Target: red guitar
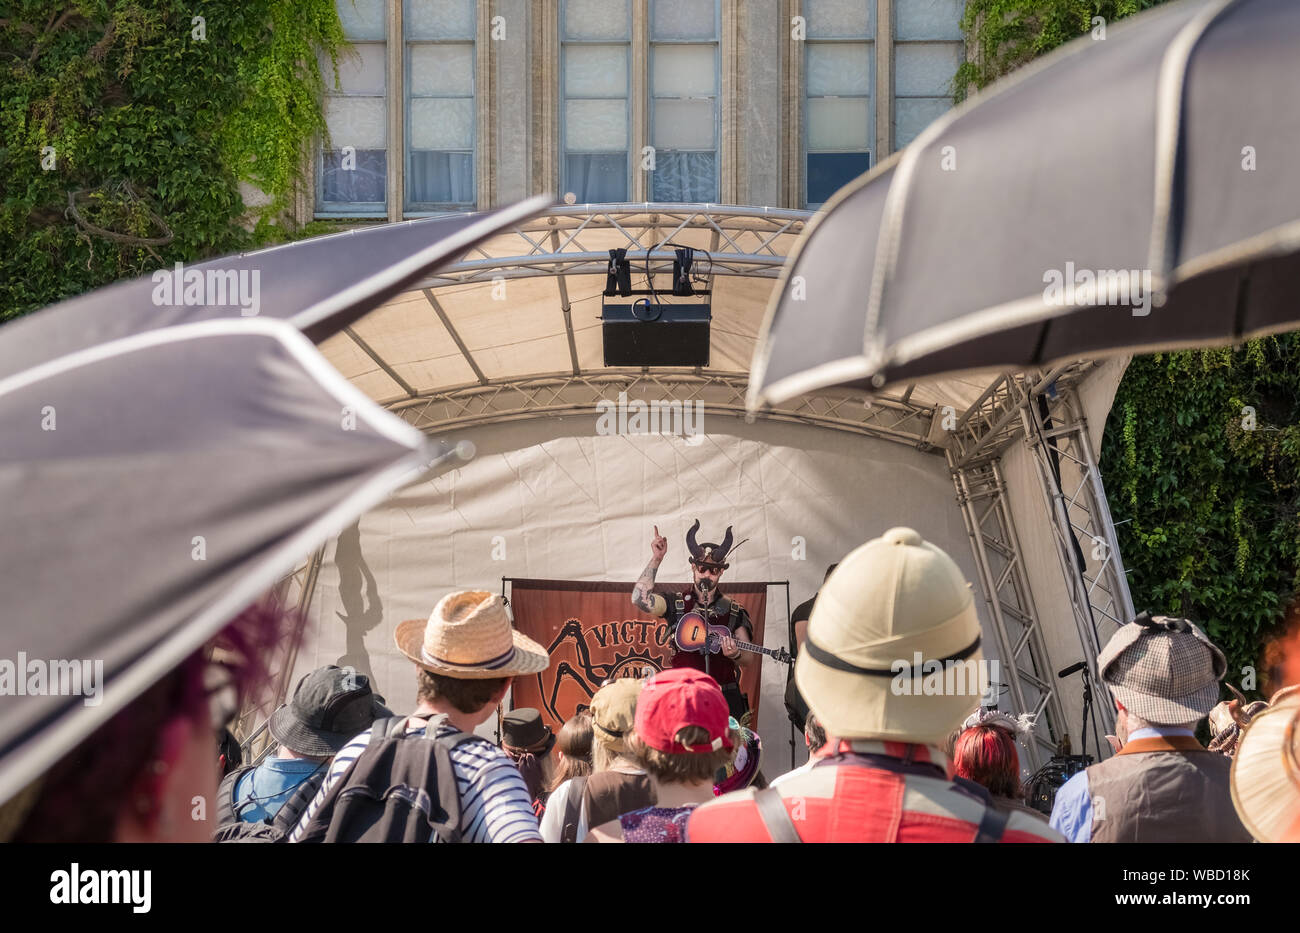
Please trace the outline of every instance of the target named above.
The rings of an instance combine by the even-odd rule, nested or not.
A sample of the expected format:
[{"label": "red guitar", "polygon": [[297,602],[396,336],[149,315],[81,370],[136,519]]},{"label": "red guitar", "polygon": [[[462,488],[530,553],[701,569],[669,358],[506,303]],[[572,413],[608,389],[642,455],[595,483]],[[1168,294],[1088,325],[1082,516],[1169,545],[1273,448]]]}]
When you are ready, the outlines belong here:
[{"label": "red guitar", "polygon": [[[733,635],[726,626],[709,624],[700,613],[693,611],[681,615],[673,637],[680,651],[703,654],[716,654],[721,652],[721,639]],[[793,659],[785,648],[771,649],[761,646],[736,640],[734,645],[741,650],[767,655],[780,663],[793,664]]]}]

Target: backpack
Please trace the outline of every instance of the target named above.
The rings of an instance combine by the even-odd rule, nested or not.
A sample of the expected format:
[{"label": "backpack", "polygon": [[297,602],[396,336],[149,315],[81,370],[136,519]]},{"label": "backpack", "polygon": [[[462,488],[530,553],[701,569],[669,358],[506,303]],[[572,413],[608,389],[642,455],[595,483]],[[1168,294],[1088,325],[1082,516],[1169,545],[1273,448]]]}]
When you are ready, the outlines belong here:
[{"label": "backpack", "polygon": [[324,764],[303,780],[270,821],[246,822],[240,816],[253,802],[245,799],[237,808],[233,803],[235,790],[244,775],[256,769],[254,765],[234,770],[222,780],[217,793],[216,829],[211,840],[217,843],[281,843],[285,841],[322,785],[328,769]]},{"label": "backpack", "polygon": [[374,721],[369,742],[344,779],[331,788],[318,810],[304,827],[299,843],[374,842],[419,843],[434,841],[461,842],[461,804],[450,755],[452,748],[469,741],[483,741],[473,734],[461,732],[439,737],[436,730],[446,721],[445,713],[429,718],[424,737],[406,735],[407,722],[418,717],[394,717]]}]

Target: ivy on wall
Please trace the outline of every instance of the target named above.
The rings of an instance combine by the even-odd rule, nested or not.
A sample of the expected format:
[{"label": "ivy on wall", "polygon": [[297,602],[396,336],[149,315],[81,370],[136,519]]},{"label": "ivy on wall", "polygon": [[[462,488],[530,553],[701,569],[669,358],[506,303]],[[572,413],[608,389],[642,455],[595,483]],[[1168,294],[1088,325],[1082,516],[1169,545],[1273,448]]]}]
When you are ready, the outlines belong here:
[{"label": "ivy on wall", "polygon": [[[67,297],[180,260],[188,262],[298,235],[280,222],[300,175],[302,154],[323,124],[321,59],[335,63],[345,40],[332,0],[85,0],[14,0],[0,18],[0,321]],[[260,187],[270,202],[250,212],[240,195],[240,181]]]},{"label": "ivy on wall", "polygon": [[1101,466],[1113,514],[1136,605],[1197,620],[1229,657],[1229,678],[1240,683],[1243,668],[1258,666],[1261,643],[1273,633],[1286,603],[1300,587],[1300,336],[1294,333],[1252,341],[1244,346],[1136,357],[1121,384],[1104,433]]},{"label": "ivy on wall", "polygon": [[1166,0],[967,0],[961,28],[967,39],[970,60],[962,63],[954,80],[955,99],[960,102],[973,90],[981,89],[998,78],[1069,41],[1084,35],[1103,36],[1105,27],[1114,21],[1160,4]]},{"label": "ivy on wall", "polygon": [[[1229,678],[1239,685],[1265,687],[1262,675],[1243,678],[1243,668],[1259,669],[1262,644],[1277,632],[1284,608],[1300,588],[1300,335],[1290,334],[1251,342],[1243,346],[1137,357],[1132,361],[1119,388],[1104,433],[1100,463],[1135,606],[1187,617],[1202,624],[1229,658]],[[968,0],[962,22],[970,54],[953,81],[957,100],[1064,43],[1087,34],[1099,38],[1097,16],[1105,26],[1164,0]]]}]

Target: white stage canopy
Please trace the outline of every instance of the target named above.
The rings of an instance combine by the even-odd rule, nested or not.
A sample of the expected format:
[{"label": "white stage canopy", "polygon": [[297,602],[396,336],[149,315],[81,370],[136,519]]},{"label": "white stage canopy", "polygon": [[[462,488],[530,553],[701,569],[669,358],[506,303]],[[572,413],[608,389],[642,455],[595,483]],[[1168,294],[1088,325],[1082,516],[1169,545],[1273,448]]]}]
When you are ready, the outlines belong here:
[{"label": "white stage canopy", "polygon": [[[729,523],[747,542],[722,581],[789,581],[791,608],[814,594],[827,565],[893,525],[910,525],[951,554],[974,584],[988,656],[1002,661],[1003,710],[1039,712],[1038,741],[1021,753],[1026,774],[1045,761],[1066,732],[1080,752],[1081,677],[1058,681],[1055,671],[1094,655],[1132,608],[1096,466],[1102,429],[1125,362],[1074,361],[1046,373],[977,372],[893,389],[872,399],[834,394],[804,396],[747,420],[743,403],[755,338],[780,267],[810,213],[696,205],[612,205],[560,208],[495,238],[321,345],[325,356],[361,390],[435,438],[471,442],[476,453],[460,466],[407,488],[315,555],[278,590],[281,598],[306,610],[306,643],[282,663],[274,693],[241,724],[249,737],[301,674],[324,663],[350,664],[370,674],[395,711],[414,706],[414,672],[392,643],[397,622],[427,615],[440,597],[457,588],[500,589],[502,577],[631,581],[643,570],[654,524],[670,539],[660,580],[688,579],[683,532],[701,518],[703,540],[715,539]],[[709,367],[620,369],[603,366],[600,313],[609,248],[627,248],[638,288],[648,261],[659,285],[669,281],[673,245],[708,250],[715,275]],[[702,423],[694,436],[600,434],[597,401],[618,401],[621,392],[630,400],[703,402]],[[791,766],[790,728],[782,704],[786,668],[765,659],[760,721],[769,778]],[[765,644],[788,644],[785,589],[769,588]],[[1089,726],[1089,751],[1114,722],[1103,698]],[[806,757],[800,740],[792,763]]]}]

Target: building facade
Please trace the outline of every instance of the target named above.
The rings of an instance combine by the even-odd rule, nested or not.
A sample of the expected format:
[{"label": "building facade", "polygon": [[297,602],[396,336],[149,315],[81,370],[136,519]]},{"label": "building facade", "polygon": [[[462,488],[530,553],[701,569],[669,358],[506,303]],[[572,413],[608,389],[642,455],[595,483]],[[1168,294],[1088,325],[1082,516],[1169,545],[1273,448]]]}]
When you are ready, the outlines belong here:
[{"label": "building facade", "polygon": [[965,0],[336,0],[351,50],[339,59],[337,88],[326,61],[328,136],[312,154],[308,185],[296,207],[298,219],[397,220],[449,211],[485,209],[546,191],[582,203],[702,203],[815,209],[838,188],[903,146],[952,104],[953,77],[966,52],[959,24]]}]

